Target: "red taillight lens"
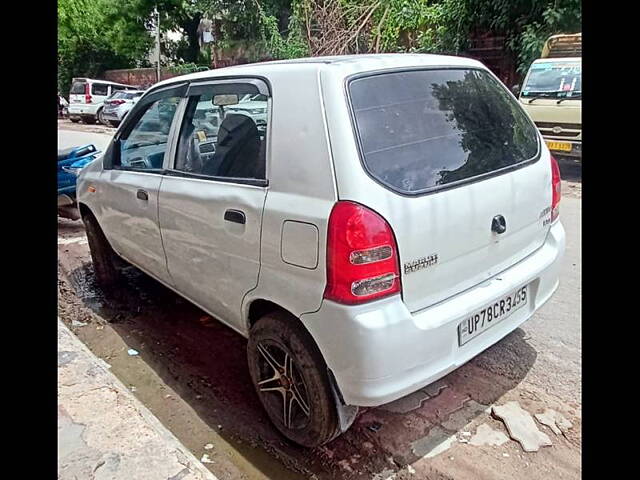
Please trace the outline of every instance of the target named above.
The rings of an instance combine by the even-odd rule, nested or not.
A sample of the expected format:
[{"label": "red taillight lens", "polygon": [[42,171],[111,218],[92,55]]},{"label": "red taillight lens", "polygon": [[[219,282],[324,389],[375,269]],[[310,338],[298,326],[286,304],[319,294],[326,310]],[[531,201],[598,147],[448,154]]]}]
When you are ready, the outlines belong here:
[{"label": "red taillight lens", "polygon": [[551,217],[551,222],[555,221],[559,215],[559,205],[561,198],[561,182],[560,171],[558,163],[556,159],[551,155],[552,183],[552,194]]},{"label": "red taillight lens", "polygon": [[90,94],[90,86],[89,84],[85,84],[85,103],[92,103],[92,98]]},{"label": "red taillight lens", "polygon": [[324,295],[325,298],[344,304],[358,304],[397,293],[401,291],[397,247],[391,227],[380,215],[361,205],[346,201],[342,201],[335,204],[330,216],[327,240],[327,284]]},{"label": "red taillight lens", "polygon": [[115,100],[112,100],[108,102],[109,104],[118,105],[125,103],[125,100],[119,99]]}]

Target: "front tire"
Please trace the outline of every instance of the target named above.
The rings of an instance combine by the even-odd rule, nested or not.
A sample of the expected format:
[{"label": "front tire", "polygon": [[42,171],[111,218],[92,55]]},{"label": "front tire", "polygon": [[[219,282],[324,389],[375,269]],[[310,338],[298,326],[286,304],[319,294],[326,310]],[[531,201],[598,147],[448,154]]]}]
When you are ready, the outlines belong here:
[{"label": "front tire", "polygon": [[85,116],[83,117],[82,118],[82,122],[85,124],[94,124],[96,123],[96,119],[95,117]]},{"label": "front tire", "polygon": [[85,228],[97,282],[103,287],[107,287],[115,284],[118,278],[118,273],[114,262],[116,255],[107,240],[95,217],[91,214],[84,214],[82,218]]},{"label": "front tire", "polygon": [[342,432],[338,415],[336,402],[330,386],[326,365],[317,347],[308,332],[301,326],[296,318],[284,312],[274,312],[259,319],[251,329],[247,349],[249,369],[256,392],[271,421],[284,436],[296,443],[306,447],[314,447],[322,445],[334,439]]}]

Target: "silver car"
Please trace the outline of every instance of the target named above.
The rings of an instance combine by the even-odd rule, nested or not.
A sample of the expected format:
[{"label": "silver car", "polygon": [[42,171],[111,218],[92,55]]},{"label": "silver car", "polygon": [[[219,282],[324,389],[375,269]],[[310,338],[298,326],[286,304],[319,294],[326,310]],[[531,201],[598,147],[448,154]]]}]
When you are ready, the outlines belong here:
[{"label": "silver car", "polygon": [[[378,406],[407,395],[446,375],[513,331],[535,313],[555,292],[566,238],[559,219],[560,171],[536,128],[508,89],[482,63],[466,58],[429,55],[384,54],[301,59],[247,65],[200,72],[160,82],[144,94],[125,119],[103,157],[88,165],[79,176],[77,195],[87,233],[97,280],[106,286],[118,279],[114,257],[125,259],[247,338],[248,367],[258,396],[275,427],[288,438],[304,446],[317,446],[332,440],[351,425],[360,407]],[[260,129],[256,116],[261,104],[266,106],[265,127]]]},{"label": "silver car", "polygon": [[123,119],[129,112],[144,93],[144,90],[120,90],[122,91],[117,91],[104,101],[101,119],[106,123],[112,126],[117,127]]}]

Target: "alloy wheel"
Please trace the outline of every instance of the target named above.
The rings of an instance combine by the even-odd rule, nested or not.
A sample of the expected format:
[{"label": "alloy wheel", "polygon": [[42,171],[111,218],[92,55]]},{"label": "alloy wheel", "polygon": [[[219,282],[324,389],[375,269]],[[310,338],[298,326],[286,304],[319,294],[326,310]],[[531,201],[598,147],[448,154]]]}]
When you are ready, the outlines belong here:
[{"label": "alloy wheel", "polygon": [[272,415],[276,416],[287,429],[296,429],[303,428],[308,421],[310,412],[307,389],[291,354],[282,347],[271,342],[261,342],[257,344],[258,362],[260,376],[257,385],[259,393],[263,398],[263,402]]}]

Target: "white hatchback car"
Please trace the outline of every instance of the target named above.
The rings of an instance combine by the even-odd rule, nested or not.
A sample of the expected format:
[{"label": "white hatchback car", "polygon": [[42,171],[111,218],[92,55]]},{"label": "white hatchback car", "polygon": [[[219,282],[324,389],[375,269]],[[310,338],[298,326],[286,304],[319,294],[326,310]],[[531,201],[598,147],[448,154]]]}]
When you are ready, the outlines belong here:
[{"label": "white hatchback car", "polygon": [[[508,89],[481,63],[467,58],[427,55],[388,54],[314,58],[246,65],[196,73],[164,81],[148,90],[121,124],[104,156],[87,166],[79,176],[78,197],[98,281],[107,284],[116,280],[115,256],[123,258],[248,338],[248,363],[255,389],[272,422],[287,438],[306,446],[323,445],[352,424],[359,406],[377,406],[410,394],[452,371],[516,329],[549,299],[558,286],[559,262],[564,250],[565,234],[559,219],[560,173],[537,129]],[[267,127],[260,132],[252,116],[234,113],[234,106],[249,93],[267,101]]]}]

